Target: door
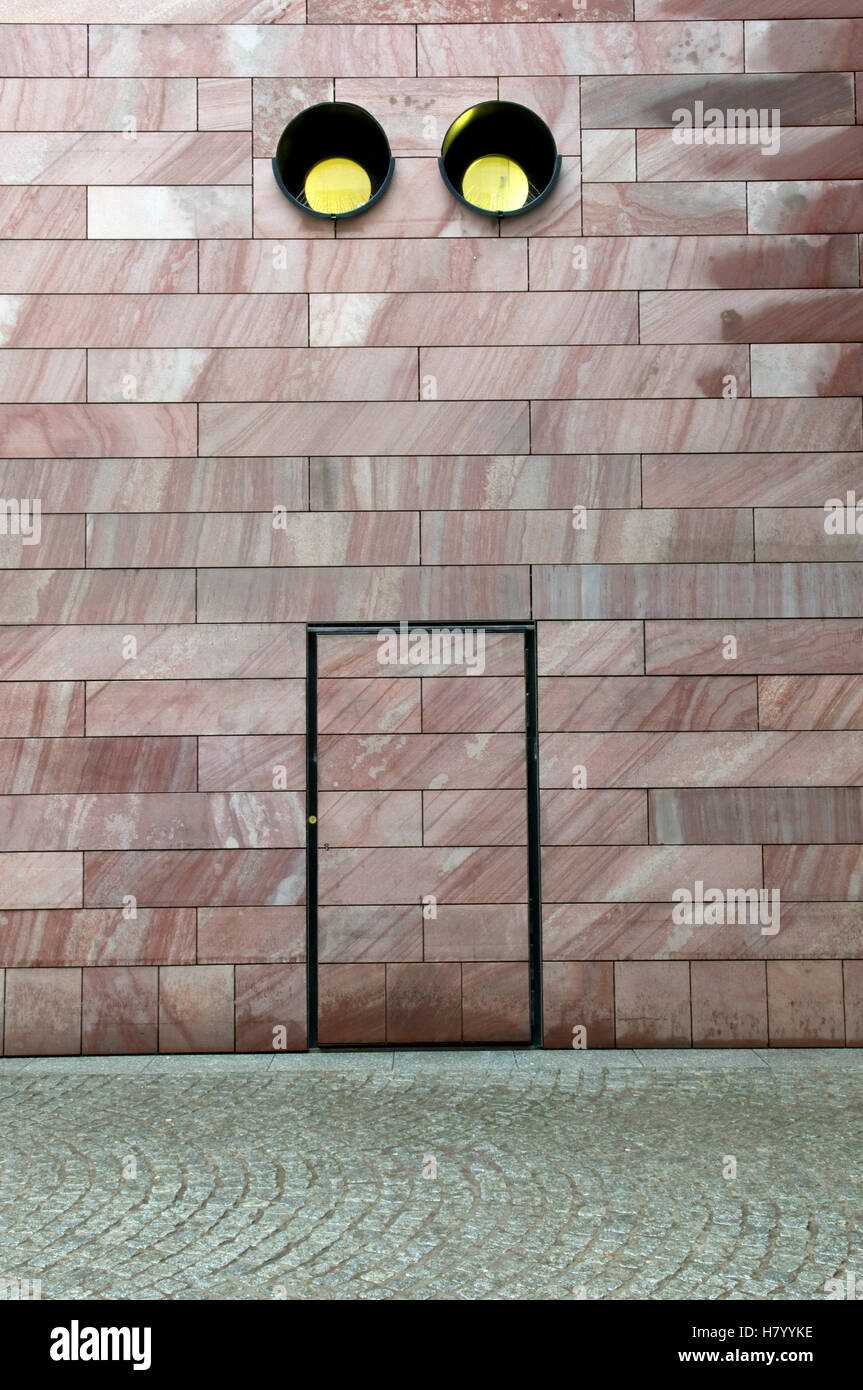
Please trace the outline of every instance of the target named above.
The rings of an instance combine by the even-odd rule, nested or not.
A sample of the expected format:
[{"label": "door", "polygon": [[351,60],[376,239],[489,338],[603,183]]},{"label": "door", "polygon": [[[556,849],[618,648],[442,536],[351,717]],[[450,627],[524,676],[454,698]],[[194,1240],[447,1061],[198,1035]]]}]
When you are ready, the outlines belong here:
[{"label": "door", "polygon": [[532,715],[532,629],[405,626],[400,627],[310,630],[310,846],[310,1022],[321,1046],[388,1045],[526,1044],[537,1040],[537,918],[531,857],[537,852],[534,818],[529,811],[535,791]]}]

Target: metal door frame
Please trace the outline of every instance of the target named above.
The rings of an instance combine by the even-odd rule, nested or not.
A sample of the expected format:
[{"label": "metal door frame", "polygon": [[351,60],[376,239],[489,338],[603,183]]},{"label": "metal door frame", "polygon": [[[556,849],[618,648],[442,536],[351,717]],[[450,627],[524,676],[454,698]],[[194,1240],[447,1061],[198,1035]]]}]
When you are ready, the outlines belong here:
[{"label": "metal door frame", "polygon": [[319,1045],[318,1040],[318,823],[317,636],[322,635],[378,633],[386,627],[399,628],[399,619],[389,623],[307,623],[306,716],[306,953],[308,1050],[334,1051],[351,1050],[445,1050],[526,1049],[542,1047],[542,946],[538,724],[537,638],[535,622],[411,621],[406,623],[407,631],[461,628],[497,632],[518,632],[524,635],[526,714],[525,723],[526,749],[528,896],[528,940],[530,1039],[528,1043],[464,1043]]}]

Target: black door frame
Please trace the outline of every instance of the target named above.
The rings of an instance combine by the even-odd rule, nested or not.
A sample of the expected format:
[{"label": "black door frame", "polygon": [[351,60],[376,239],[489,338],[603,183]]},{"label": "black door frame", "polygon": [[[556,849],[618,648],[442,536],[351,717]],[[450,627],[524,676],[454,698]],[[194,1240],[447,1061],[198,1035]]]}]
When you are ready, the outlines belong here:
[{"label": "black door frame", "polygon": [[307,623],[306,716],[306,949],[308,1050],[433,1050],[510,1048],[542,1048],[542,905],[541,890],[538,716],[537,634],[535,622],[411,621],[406,623],[407,631],[463,628],[495,632],[518,632],[524,634],[526,720],[526,746],[529,967],[530,1042],[524,1043],[481,1044],[463,1043],[394,1045],[390,1044],[322,1045],[318,1044],[318,819],[317,637],[321,635],[377,633],[386,628],[399,629],[399,619],[389,623]]}]

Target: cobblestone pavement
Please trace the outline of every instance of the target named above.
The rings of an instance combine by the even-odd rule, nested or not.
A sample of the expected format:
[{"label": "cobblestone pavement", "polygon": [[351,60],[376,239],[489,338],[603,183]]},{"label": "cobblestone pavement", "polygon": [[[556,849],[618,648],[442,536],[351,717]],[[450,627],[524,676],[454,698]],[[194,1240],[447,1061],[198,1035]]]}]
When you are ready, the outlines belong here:
[{"label": "cobblestone pavement", "polygon": [[13,1060],[0,1062],[0,1277],[41,1278],[43,1298],[248,1299],[573,1299],[821,1299],[825,1280],[854,1271],[863,1282],[863,1123],[860,1052],[826,1050],[809,1052],[537,1053],[352,1053],[294,1056],[116,1058]]}]

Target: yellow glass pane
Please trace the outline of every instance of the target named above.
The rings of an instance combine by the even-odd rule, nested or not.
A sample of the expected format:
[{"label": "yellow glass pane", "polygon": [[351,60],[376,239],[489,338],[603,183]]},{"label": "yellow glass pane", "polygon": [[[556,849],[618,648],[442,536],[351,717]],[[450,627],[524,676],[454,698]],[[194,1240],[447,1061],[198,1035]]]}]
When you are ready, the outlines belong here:
[{"label": "yellow glass pane", "polygon": [[368,174],[357,162],[346,158],[336,157],[321,161],[310,170],[305,179],[305,193],[308,204],[313,210],[331,215],[353,211],[367,202],[371,196],[371,182]]},{"label": "yellow glass pane", "polygon": [[524,206],[529,194],[528,180],[523,170],[515,161],[500,155],[485,155],[470,164],[463,177],[462,190],[465,199],[472,204],[487,211],[500,212],[511,211]]}]

